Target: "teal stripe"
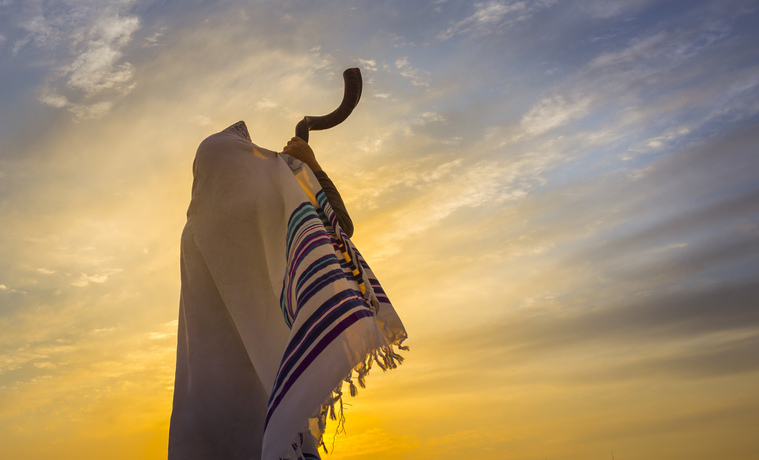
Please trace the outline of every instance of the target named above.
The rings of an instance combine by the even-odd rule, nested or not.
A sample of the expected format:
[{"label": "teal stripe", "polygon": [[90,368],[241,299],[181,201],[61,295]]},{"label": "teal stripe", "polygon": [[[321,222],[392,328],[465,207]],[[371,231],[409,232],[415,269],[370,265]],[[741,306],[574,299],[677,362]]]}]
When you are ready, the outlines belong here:
[{"label": "teal stripe", "polygon": [[289,257],[292,242],[294,238],[295,229],[299,227],[299,224],[307,220],[314,219],[320,219],[312,206],[306,206],[299,211],[291,217],[286,241],[287,247],[286,257]]}]

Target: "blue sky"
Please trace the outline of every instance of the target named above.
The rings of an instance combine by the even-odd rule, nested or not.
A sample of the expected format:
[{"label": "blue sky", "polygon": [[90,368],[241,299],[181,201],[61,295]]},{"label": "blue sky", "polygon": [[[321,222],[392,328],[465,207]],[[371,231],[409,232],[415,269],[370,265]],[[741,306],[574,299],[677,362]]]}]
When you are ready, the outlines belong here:
[{"label": "blue sky", "polygon": [[692,459],[750,455],[757,450],[759,345],[759,154],[759,38],[756,1],[374,1],[267,2],[0,1],[0,330],[0,444],[10,458],[84,458],[103,458],[163,458],[171,404],[178,297],[178,244],[188,200],[193,153],[202,139],[243,118],[257,144],[277,151],[286,143],[300,117],[331,112],[342,95],[341,70],[358,65],[364,76],[364,96],[354,114],[337,129],[312,134],[311,146],[341,192],[356,226],[355,242],[375,270],[409,329],[412,352],[399,370],[373,376],[348,413],[348,434],[337,438],[334,458],[458,458],[476,452],[478,458],[601,458]]}]

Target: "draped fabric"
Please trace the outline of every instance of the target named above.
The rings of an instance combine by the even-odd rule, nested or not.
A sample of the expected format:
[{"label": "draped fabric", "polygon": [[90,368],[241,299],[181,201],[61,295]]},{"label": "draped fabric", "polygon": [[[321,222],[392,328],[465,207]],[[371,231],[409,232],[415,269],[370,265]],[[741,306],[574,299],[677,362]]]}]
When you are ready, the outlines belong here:
[{"label": "draped fabric", "polygon": [[202,141],[195,158],[193,192],[181,246],[182,279],[175,388],[169,445],[169,459],[319,459],[317,450],[327,416],[339,419],[343,382],[355,396],[357,383],[361,387],[373,363],[384,369],[394,368],[402,359],[395,351],[407,337],[404,327],[368,264],[342,229],[320,184],[307,166],[293,157],[261,148],[252,143],[242,121]]}]

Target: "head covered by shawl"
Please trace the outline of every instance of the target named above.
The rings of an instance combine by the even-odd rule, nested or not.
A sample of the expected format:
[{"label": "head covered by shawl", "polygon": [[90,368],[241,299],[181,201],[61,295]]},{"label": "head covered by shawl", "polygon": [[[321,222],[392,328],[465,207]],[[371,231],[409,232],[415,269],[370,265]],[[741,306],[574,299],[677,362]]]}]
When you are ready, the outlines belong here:
[{"label": "head covered by shawl", "polygon": [[257,458],[251,450],[259,450],[262,459],[319,458],[313,447],[320,442],[327,415],[336,418],[334,405],[340,401],[344,381],[355,396],[355,379],[361,387],[373,362],[383,369],[396,367],[402,359],[395,351],[406,338],[405,328],[365,260],[344,232],[312,171],[298,159],[253,145],[243,121],[203,140],[195,156],[192,198],[182,239],[182,282],[175,391],[170,433],[169,458]]}]

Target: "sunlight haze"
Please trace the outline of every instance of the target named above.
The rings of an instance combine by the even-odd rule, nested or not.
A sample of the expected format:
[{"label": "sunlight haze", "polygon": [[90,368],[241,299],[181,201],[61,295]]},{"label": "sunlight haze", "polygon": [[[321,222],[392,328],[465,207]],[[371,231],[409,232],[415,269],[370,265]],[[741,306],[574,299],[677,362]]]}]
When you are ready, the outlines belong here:
[{"label": "sunlight haze", "polygon": [[[180,277],[179,244],[189,202],[194,154],[201,140],[243,119],[257,145],[280,152],[302,116],[330,113],[342,99],[342,70],[359,66],[365,80],[361,101],[347,121],[331,130],[311,133],[310,146],[341,193],[355,225],[354,241],[376,273],[409,332],[404,364],[391,372],[374,369],[356,398],[347,398],[345,434],[338,435],[328,459],[535,459],[700,460],[759,457],[759,27],[759,4],[750,0],[317,1],[0,0],[0,459],[166,459],[174,377]],[[329,423],[325,441],[331,451],[335,425]]]}]

